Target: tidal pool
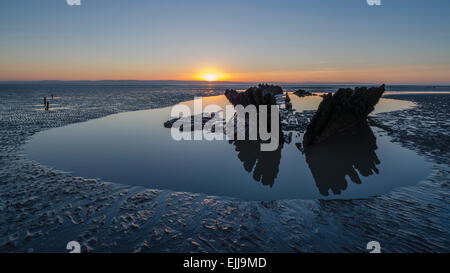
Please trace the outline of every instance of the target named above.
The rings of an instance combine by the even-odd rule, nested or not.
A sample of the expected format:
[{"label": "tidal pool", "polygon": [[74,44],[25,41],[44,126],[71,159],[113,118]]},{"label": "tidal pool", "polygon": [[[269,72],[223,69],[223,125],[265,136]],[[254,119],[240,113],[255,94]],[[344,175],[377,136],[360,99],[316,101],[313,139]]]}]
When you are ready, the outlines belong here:
[{"label": "tidal pool", "polygon": [[[373,127],[363,128],[354,139],[342,138],[303,153],[296,147],[302,138],[301,134],[295,135],[291,143],[284,143],[274,152],[259,152],[259,143],[247,141],[176,141],[172,139],[170,129],[164,128],[163,123],[170,119],[171,106],[166,108],[120,113],[97,119],[36,133],[23,149],[28,157],[42,164],[70,172],[74,175],[155,189],[164,189],[238,198],[247,200],[314,199],[348,199],[363,198],[387,193],[395,188],[411,186],[426,178],[430,171],[430,164],[414,152],[391,142],[390,138],[383,130]],[[406,109],[415,105],[411,102],[389,99],[381,99],[373,114],[382,112]],[[318,96],[299,98],[291,93],[293,108],[298,112],[316,109],[321,100]],[[223,107],[228,104],[225,95],[203,98],[203,105],[216,104]],[[193,107],[193,100],[182,103]]]}]

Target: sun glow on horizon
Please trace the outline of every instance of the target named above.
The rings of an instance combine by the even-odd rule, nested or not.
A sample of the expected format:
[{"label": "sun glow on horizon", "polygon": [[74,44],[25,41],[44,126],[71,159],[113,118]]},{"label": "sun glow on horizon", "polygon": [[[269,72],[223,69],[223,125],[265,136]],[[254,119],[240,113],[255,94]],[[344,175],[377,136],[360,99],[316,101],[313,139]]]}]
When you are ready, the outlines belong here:
[{"label": "sun glow on horizon", "polygon": [[203,81],[212,82],[219,81],[223,81],[229,79],[229,76],[223,73],[218,72],[214,71],[205,71],[207,72],[202,72],[195,75],[194,78],[194,79]]},{"label": "sun glow on horizon", "polygon": [[220,77],[216,74],[206,74],[205,76],[204,74],[204,79],[207,81],[213,82],[211,81],[218,81],[216,80]]}]

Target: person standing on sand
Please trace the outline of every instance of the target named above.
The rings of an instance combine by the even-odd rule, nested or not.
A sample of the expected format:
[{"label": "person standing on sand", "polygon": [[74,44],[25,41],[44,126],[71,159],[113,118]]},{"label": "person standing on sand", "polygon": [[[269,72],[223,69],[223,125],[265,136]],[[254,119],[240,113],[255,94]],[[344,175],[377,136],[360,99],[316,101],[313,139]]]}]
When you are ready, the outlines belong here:
[{"label": "person standing on sand", "polygon": [[49,109],[49,101],[46,102],[45,110],[48,111]]},{"label": "person standing on sand", "polygon": [[47,104],[47,100],[45,96],[44,98],[44,106],[45,108]]}]

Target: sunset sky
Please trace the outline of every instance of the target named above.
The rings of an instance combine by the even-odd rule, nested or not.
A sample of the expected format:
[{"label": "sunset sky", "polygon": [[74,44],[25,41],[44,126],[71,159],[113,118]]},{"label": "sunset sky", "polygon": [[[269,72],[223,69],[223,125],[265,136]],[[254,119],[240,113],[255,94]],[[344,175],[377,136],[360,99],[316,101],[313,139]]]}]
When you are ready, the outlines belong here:
[{"label": "sunset sky", "polygon": [[382,0],[382,7],[367,6],[366,0],[290,0],[120,0],[82,0],[82,6],[68,6],[65,0],[4,0],[0,5],[0,81],[17,80],[222,80],[239,81],[316,82],[419,83],[450,84],[450,0]]}]

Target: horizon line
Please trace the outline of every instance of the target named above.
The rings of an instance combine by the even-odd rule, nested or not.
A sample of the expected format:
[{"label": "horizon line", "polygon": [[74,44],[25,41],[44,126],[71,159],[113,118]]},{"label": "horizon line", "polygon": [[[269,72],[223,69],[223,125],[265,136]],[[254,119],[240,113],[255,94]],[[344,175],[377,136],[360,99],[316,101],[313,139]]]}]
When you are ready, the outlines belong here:
[{"label": "horizon line", "polygon": [[422,85],[441,86],[445,86],[450,85],[450,83],[387,83],[353,82],[317,82],[313,81],[309,82],[300,82],[278,81],[212,81],[190,80],[5,80],[7,81],[0,80],[0,84],[16,84],[57,83],[109,83],[107,82],[114,83],[124,82],[133,83],[152,83],[161,82],[184,83],[190,83],[213,84],[256,84],[260,83],[277,84],[309,84],[314,85],[323,84],[346,85],[380,85],[384,84],[389,85]]}]

